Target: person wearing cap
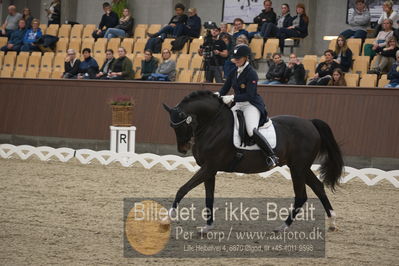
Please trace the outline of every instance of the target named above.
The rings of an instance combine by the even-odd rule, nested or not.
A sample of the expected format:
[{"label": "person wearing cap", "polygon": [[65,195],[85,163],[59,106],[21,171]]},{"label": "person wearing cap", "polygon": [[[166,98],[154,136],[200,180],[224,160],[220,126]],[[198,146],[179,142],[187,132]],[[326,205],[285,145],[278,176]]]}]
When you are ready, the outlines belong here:
[{"label": "person wearing cap", "polygon": [[[268,122],[267,113],[262,97],[257,92],[258,74],[249,63],[249,58],[251,51],[247,45],[239,45],[235,47],[232,56],[232,60],[235,64],[237,68],[228,76],[226,81],[221,89],[220,88],[219,94],[225,104],[236,103],[232,109],[234,115],[236,115],[236,110],[241,110],[244,114],[247,133],[261,149],[266,157],[266,162],[269,168],[276,166],[278,162],[278,158],[265,138],[259,133],[258,128]],[[226,95],[232,87],[234,91],[234,95]]]},{"label": "person wearing cap", "polygon": [[[218,83],[223,83],[223,68],[225,61],[228,56],[228,52],[226,44],[223,40],[220,39],[220,28],[218,28],[216,24],[212,24],[210,31],[210,36],[205,38],[204,43],[198,51],[200,56],[204,56],[205,72],[205,78],[207,82],[212,83],[214,79]],[[205,53],[206,47],[210,47],[211,53]]]}]

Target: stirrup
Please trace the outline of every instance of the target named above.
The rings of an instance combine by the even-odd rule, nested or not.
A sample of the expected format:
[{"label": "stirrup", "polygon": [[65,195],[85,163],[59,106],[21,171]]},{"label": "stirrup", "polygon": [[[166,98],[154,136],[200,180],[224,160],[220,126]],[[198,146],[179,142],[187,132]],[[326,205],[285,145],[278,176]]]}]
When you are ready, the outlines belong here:
[{"label": "stirrup", "polygon": [[268,166],[269,168],[273,168],[276,167],[277,164],[279,159],[277,156],[273,155],[266,158],[267,167]]}]

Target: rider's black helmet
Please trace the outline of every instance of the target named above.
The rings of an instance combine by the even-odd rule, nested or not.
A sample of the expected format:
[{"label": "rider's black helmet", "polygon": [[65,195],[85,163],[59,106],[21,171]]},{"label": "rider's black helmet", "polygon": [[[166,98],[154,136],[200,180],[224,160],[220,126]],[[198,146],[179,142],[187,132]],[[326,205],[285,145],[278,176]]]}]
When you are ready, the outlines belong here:
[{"label": "rider's black helmet", "polygon": [[249,47],[247,45],[243,44],[244,45],[239,45],[234,48],[232,57],[236,59],[238,59],[242,57],[249,57],[251,53],[251,51]]}]

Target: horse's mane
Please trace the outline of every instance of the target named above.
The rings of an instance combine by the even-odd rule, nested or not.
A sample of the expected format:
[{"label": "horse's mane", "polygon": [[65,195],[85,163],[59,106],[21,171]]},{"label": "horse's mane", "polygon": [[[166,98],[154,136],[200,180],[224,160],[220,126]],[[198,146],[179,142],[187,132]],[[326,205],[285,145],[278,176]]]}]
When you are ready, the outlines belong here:
[{"label": "horse's mane", "polygon": [[179,105],[181,104],[185,104],[195,100],[198,100],[204,98],[216,99],[220,102],[220,98],[211,91],[207,90],[198,90],[193,92],[188,95],[181,101]]}]

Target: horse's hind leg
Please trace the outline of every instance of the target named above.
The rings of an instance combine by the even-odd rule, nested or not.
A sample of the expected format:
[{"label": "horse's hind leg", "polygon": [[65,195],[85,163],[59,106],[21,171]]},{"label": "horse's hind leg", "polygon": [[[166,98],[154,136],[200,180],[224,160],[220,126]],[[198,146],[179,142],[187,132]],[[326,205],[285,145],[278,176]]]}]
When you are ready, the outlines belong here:
[{"label": "horse's hind leg", "polygon": [[325,192],[324,186],[322,182],[318,179],[312,171],[313,170],[309,169],[307,171],[306,179],[306,183],[312,190],[320,200],[329,218],[330,223],[329,230],[332,231],[336,231],[337,228],[336,223],[336,215],[328,198]]}]

